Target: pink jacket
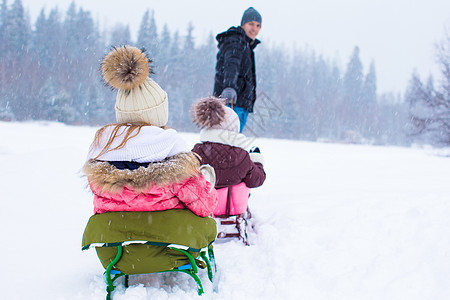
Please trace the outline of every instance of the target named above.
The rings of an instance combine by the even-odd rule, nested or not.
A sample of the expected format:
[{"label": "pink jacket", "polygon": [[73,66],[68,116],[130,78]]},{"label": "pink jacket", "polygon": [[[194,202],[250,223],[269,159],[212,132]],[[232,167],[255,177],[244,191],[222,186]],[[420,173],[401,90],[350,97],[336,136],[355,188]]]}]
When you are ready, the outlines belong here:
[{"label": "pink jacket", "polygon": [[108,162],[91,160],[85,164],[84,171],[88,178],[91,189],[94,194],[94,214],[112,211],[155,211],[187,208],[197,215],[203,217],[212,214],[218,202],[217,192],[199,171],[199,164],[197,158],[191,153],[181,153],[160,162],[151,163],[146,167],[141,167],[135,170],[124,170],[118,169]]}]

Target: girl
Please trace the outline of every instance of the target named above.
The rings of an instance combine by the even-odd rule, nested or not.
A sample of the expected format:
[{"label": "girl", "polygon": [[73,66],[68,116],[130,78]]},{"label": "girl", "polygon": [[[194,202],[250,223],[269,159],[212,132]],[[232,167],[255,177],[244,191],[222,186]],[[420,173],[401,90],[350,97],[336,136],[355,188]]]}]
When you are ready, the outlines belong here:
[{"label": "girl", "polygon": [[101,68],[104,81],[114,89],[118,90],[115,107],[117,123],[107,125],[98,130],[89,152],[88,159],[83,169],[94,196],[94,214],[116,211],[157,211],[187,208],[197,215],[203,217],[211,214],[217,203],[217,192],[201,173],[198,159],[187,147],[177,132],[166,127],[168,116],[168,107],[167,94],[158,84],[148,77],[150,70],[149,65],[150,61],[141,50],[130,46],[122,46],[113,49],[104,57]]},{"label": "girl", "polygon": [[239,133],[240,129],[240,123],[237,114],[230,108],[224,105],[220,99],[213,97],[209,97],[198,100],[192,107],[192,111],[194,122],[201,128],[200,137],[201,143],[196,144],[192,151],[198,154],[201,158],[201,163],[209,165],[213,167],[215,171],[216,181],[215,186],[219,193],[219,202],[214,214],[216,216],[224,215],[227,201],[227,189],[232,186],[231,205],[231,209],[228,213],[232,215],[243,213],[247,209],[247,205],[250,189],[261,186],[265,180],[266,176],[263,165],[264,161],[259,149],[248,152],[243,148],[249,143],[245,136]]}]

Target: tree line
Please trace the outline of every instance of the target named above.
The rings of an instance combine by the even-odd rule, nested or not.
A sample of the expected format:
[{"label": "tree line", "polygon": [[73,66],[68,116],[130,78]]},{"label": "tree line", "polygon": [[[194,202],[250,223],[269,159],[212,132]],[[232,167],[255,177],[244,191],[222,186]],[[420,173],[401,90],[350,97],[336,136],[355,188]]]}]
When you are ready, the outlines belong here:
[{"label": "tree line", "polygon": [[[101,58],[115,45],[129,44],[146,49],[152,61],[153,77],[169,95],[169,125],[184,132],[197,130],[191,121],[190,106],[196,99],[212,94],[217,46],[213,32],[203,43],[195,43],[194,28],[190,23],[184,32],[171,32],[166,24],[160,28],[155,21],[155,11],[148,10],[143,14],[136,40],[132,40],[129,26],[119,23],[111,28],[103,29],[92,17],[90,12],[72,3],[66,12],[61,12],[55,7],[47,13],[43,10],[32,25],[20,0],[9,4],[3,0],[0,7],[0,120],[22,121],[29,120],[49,120],[78,125],[99,125],[114,122],[115,93],[105,86],[98,71]],[[263,42],[256,50],[257,90],[258,97],[255,108],[246,128],[246,135],[307,140],[317,140],[406,145],[412,142],[415,135],[413,124],[420,122],[411,115],[411,98],[418,99],[417,94],[407,93],[407,102],[393,94],[378,94],[377,89],[377,78],[374,61],[365,72],[360,59],[360,49],[356,46],[344,69],[336,62],[317,54],[311,50],[290,50],[283,47],[268,45]]]}]

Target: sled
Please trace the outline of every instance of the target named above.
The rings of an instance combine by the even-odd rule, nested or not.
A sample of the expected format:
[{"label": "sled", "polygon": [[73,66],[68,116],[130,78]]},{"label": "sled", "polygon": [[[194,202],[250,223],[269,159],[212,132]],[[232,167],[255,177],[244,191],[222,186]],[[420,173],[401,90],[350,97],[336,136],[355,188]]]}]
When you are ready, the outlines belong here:
[{"label": "sled", "polygon": [[243,182],[237,185],[220,187],[217,188],[219,202],[214,212],[214,216],[218,223],[219,231],[216,237],[221,239],[228,238],[239,238],[245,245],[249,246],[247,230],[249,221],[252,217],[248,205],[248,201],[250,194],[250,189]]},{"label": "sled", "polygon": [[185,209],[148,212],[109,212],[91,216],[89,220],[83,235],[82,250],[95,248],[98,256],[105,270],[104,274],[106,282],[107,300],[112,299],[112,293],[116,288],[114,281],[123,276],[125,289],[128,287],[129,276],[138,274],[172,272],[179,272],[187,274],[196,282],[198,295],[202,295],[204,292],[202,283],[198,275],[199,269],[207,269],[209,279],[212,283],[216,267],[212,244],[215,240],[217,231],[215,220],[209,217],[202,218]]}]

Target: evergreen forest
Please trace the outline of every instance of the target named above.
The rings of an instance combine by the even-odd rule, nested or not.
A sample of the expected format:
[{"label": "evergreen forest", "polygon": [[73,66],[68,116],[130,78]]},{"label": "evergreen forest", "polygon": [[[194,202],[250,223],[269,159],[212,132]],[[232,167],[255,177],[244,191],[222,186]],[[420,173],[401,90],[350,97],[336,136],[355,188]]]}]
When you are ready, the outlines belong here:
[{"label": "evergreen forest", "polygon": [[[74,2],[64,12],[54,8],[47,12],[43,9],[37,19],[32,24],[20,0],[2,0],[0,8],[0,121],[48,120],[74,125],[89,125],[96,126],[114,122],[115,93],[102,82],[99,70],[101,59],[113,46],[128,44],[145,49],[152,60],[152,77],[169,95],[169,126],[181,131],[198,131],[191,121],[190,106],[196,99],[210,95],[213,87],[217,45],[214,32],[204,41],[196,41],[192,23],[183,31],[171,32],[166,24],[155,24],[156,11],[146,10],[142,16],[139,30],[134,41],[128,24],[119,24],[105,29],[85,10]],[[255,49],[257,80],[257,102],[244,133],[253,137],[271,137],[303,140],[407,146],[416,143],[450,146],[450,40],[447,35],[437,47],[437,56],[443,75],[435,82],[431,77],[423,83],[419,74],[413,73],[404,95],[378,92],[375,60],[368,66],[363,66],[360,57],[360,48],[356,45],[350,57],[346,58],[344,66],[312,50],[292,49],[263,43]]]}]

